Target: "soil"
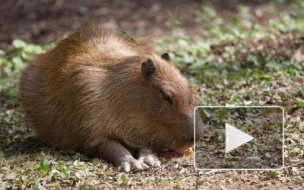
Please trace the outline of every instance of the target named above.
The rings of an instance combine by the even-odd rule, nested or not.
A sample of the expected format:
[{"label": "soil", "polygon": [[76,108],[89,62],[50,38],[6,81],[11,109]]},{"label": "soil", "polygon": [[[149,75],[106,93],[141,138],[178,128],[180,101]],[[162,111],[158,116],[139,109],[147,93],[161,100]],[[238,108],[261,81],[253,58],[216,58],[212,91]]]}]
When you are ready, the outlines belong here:
[{"label": "soil", "polygon": [[[202,30],[202,26],[196,22],[195,10],[198,10],[202,4],[206,3],[217,9],[220,14],[224,14],[226,19],[233,17],[237,7],[242,4],[250,5],[252,9],[256,9],[270,1],[266,0],[212,0],[190,0],[186,1],[180,0],[171,1],[167,0],[157,0],[153,1],[149,0],[92,0],[88,1],[74,0],[43,0],[39,1],[33,0],[0,0],[0,49],[9,49],[11,43],[13,39],[22,39],[28,43],[47,44],[59,40],[65,35],[78,28],[93,23],[109,25],[119,28],[135,36],[142,36],[151,35],[156,36],[173,35],[177,28],[183,28],[190,36],[199,36]],[[263,15],[258,21],[265,22],[263,18],[268,15]]]}]

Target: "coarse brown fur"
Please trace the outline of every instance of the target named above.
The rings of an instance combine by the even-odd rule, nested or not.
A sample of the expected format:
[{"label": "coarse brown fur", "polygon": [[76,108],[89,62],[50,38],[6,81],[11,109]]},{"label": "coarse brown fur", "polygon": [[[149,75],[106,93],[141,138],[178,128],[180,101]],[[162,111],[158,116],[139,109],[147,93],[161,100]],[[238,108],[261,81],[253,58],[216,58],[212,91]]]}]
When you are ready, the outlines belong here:
[{"label": "coarse brown fur", "polygon": [[[108,155],[110,151],[106,148],[114,148],[121,145],[131,152],[139,148],[147,147],[157,152],[165,149],[181,152],[193,145],[193,111],[195,106],[189,86],[186,80],[171,62],[156,55],[145,40],[139,40],[134,43],[110,29],[99,26],[95,26],[79,30],[60,42],[56,48],[44,54],[39,55],[29,63],[22,75],[20,82],[21,100],[29,121],[42,140],[51,145],[65,149],[72,149],[102,157],[119,166],[118,162],[114,157],[118,155]],[[144,73],[143,62],[150,60],[155,69],[152,73]],[[160,91],[164,92],[172,99],[172,104],[164,100]],[[198,121],[198,133],[201,133],[201,122]]]}]

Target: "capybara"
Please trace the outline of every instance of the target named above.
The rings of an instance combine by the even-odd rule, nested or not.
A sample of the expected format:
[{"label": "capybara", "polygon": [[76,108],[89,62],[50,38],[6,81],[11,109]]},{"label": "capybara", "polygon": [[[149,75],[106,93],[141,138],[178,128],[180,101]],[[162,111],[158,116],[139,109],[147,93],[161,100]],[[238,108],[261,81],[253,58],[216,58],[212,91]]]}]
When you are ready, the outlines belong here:
[{"label": "capybara", "polygon": [[203,130],[203,126],[199,114],[194,112],[195,104],[187,81],[173,64],[168,53],[158,56],[154,53],[148,40],[143,39],[135,40],[121,31],[94,25],[77,31],[61,41],[58,46],[46,53],[36,56],[26,67],[21,77],[20,84],[21,101],[28,120],[42,141],[55,147],[74,150],[90,155],[100,157],[114,164],[124,171],[145,169],[149,166],[160,166],[160,162],[157,156],[163,151],[181,154],[194,144],[194,113],[197,116],[196,125],[196,136],[200,136]]}]

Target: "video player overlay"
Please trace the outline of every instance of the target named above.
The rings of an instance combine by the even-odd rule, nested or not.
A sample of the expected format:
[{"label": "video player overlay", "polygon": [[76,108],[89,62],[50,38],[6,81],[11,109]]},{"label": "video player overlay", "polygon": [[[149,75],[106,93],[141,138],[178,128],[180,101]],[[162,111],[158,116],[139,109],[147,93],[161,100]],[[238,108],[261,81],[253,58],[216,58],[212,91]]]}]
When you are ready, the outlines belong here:
[{"label": "video player overlay", "polygon": [[207,127],[202,138],[198,139],[195,138],[195,167],[198,169],[234,169],[265,170],[269,169],[274,170],[282,169],[284,165],[283,148],[284,138],[283,140],[284,116],[284,110],[280,107],[276,106],[264,107],[235,107],[213,106],[201,106],[196,108],[200,111],[204,126]]}]

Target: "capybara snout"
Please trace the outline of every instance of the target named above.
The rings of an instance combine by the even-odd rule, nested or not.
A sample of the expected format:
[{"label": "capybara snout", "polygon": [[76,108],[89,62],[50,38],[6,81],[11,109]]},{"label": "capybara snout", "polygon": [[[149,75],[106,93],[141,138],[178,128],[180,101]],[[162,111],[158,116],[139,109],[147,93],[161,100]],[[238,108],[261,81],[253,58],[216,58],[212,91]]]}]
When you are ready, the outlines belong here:
[{"label": "capybara snout", "polygon": [[[160,164],[156,154],[162,151],[172,151],[181,153],[193,145],[194,135],[194,110],[195,106],[189,84],[173,64],[169,54],[165,53],[160,56],[155,54],[147,40],[143,39],[135,41],[129,39],[123,33],[99,26],[92,26],[75,32],[59,43],[57,47],[46,53],[37,56],[29,63],[20,80],[21,101],[26,113],[27,118],[39,136],[41,140],[51,145],[65,149],[71,149],[101,157],[118,166],[124,171],[143,169],[149,166],[159,166]],[[196,130],[197,137],[201,135],[203,126],[198,113],[197,115]],[[134,158],[133,152],[138,152],[138,160]]]}]

